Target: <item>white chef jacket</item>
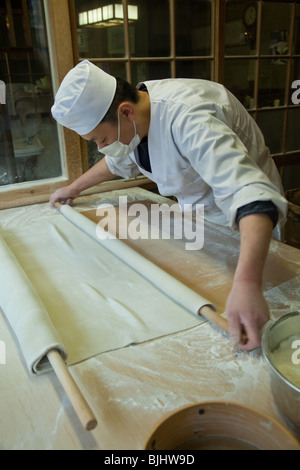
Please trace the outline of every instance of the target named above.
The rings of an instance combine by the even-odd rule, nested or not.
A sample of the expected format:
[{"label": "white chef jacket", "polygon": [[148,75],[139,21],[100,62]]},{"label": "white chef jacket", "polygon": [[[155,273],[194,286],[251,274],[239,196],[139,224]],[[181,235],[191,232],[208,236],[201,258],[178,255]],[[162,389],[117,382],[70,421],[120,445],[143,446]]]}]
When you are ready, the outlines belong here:
[{"label": "white chef jacket", "polygon": [[271,200],[278,207],[279,217],[279,227],[284,225],[287,206],[279,175],[275,165],[265,144],[263,136],[256,123],[237,99],[222,85],[201,79],[166,79],[144,82],[149,94],[151,105],[151,116],[148,137],[149,155],[152,173],[139,166],[138,151],[133,152],[124,158],[105,157],[108,167],[113,174],[128,178],[142,173],[157,184],[160,194],[166,196],[175,196],[182,207],[186,204],[192,204],[195,210],[198,204],[204,204],[205,218],[215,223],[234,227],[238,208],[251,202]]}]

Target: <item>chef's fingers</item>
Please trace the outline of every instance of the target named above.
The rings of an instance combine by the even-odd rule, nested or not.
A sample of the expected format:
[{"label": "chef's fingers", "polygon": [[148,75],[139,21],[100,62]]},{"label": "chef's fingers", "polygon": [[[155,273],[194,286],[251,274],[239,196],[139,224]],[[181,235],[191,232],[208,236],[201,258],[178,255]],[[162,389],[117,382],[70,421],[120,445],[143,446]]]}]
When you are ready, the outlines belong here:
[{"label": "chef's fingers", "polygon": [[256,325],[252,325],[251,323],[246,325],[246,327],[240,323],[239,319],[232,319],[231,323],[229,327],[229,333],[231,342],[234,347],[237,347],[241,350],[249,351],[255,349],[259,347],[261,343],[261,335]]}]

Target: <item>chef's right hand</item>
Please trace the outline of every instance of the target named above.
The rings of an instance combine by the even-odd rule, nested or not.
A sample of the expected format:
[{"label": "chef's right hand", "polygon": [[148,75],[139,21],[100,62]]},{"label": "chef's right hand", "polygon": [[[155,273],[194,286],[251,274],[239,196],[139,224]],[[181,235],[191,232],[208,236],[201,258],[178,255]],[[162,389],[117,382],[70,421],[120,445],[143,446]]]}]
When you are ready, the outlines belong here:
[{"label": "chef's right hand", "polygon": [[57,190],[51,195],[50,200],[50,205],[53,206],[57,202],[61,203],[62,204],[72,205],[74,199],[80,195],[81,194],[75,191],[69,186],[66,187],[64,187]]}]

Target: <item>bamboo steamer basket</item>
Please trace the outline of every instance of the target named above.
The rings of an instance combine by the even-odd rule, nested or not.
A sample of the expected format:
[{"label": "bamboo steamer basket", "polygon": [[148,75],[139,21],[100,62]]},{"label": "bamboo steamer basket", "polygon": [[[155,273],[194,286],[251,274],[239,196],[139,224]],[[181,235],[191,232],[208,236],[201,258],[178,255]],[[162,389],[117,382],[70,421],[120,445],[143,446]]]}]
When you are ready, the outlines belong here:
[{"label": "bamboo steamer basket", "polygon": [[204,402],[178,409],[162,419],[154,428],[147,439],[144,446],[144,450],[264,450],[300,450],[300,445],[296,438],[280,423],[265,414],[245,405],[227,402]]}]

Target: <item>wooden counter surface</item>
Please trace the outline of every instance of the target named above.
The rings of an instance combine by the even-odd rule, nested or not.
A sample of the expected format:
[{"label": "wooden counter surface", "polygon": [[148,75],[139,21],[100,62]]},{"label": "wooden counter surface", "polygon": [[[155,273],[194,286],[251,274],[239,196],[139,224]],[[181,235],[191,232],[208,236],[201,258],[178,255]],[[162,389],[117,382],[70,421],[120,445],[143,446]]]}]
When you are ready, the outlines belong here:
[{"label": "wooden counter surface", "polygon": [[[206,323],[190,330],[142,344],[99,355],[69,368],[90,404],[98,420],[98,427],[90,433],[83,429],[56,378],[53,373],[33,377],[29,375],[16,341],[4,315],[0,315],[0,340],[6,345],[6,364],[0,364],[1,389],[0,412],[0,449],[67,450],[141,450],[153,426],[166,414],[184,405],[210,400],[220,400],[246,404],[266,413],[284,424],[283,420],[275,406],[270,387],[268,368],[259,350],[248,353],[234,352],[226,336],[215,327]],[[168,240],[163,240],[159,250],[156,241],[147,243],[143,240],[137,242],[137,249],[165,269],[200,292],[217,305],[219,312],[223,311],[238,256],[238,234],[223,228],[206,225],[204,248],[197,252],[181,250],[177,241],[171,248]],[[300,282],[300,251],[272,240],[265,273],[265,295],[270,307],[272,317],[276,318],[291,311],[300,310],[299,288]],[[80,197],[77,207],[81,210],[89,208],[84,199]],[[145,191],[133,190],[134,195],[145,200]]]}]

